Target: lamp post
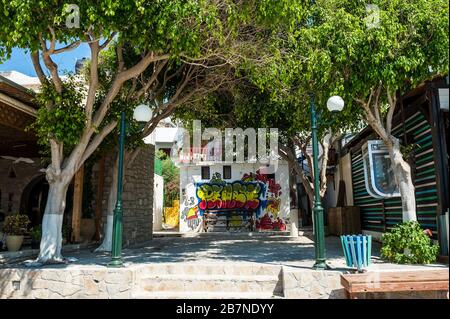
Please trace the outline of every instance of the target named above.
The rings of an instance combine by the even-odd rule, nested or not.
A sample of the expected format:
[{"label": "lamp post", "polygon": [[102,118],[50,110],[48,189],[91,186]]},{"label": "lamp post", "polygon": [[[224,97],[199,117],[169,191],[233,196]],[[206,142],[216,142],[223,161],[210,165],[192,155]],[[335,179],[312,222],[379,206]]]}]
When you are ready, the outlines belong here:
[{"label": "lamp post", "polygon": [[[122,248],[122,236],[123,224],[122,220],[123,216],[122,200],[123,180],[123,171],[124,149],[126,130],[126,119],[125,112],[122,112],[120,122],[119,152],[118,174],[117,195],[117,199],[114,211],[113,225],[111,261],[106,265],[109,267],[123,267],[123,261],[121,256]],[[133,118],[137,121],[147,123],[152,117],[152,112],[149,106],[142,104],[134,109]]]},{"label": "lamp post", "polygon": [[[321,202],[320,192],[319,187],[320,187],[318,161],[318,142],[317,133],[318,129],[317,120],[317,116],[315,108],[315,96],[311,92],[310,97],[311,125],[312,133],[313,163],[314,187],[315,194],[314,199],[314,207],[313,207],[315,231],[315,254],[316,260],[313,269],[327,269],[326,260],[325,245],[323,208]],[[328,99],[327,105],[328,110],[334,113],[341,111],[344,105],[344,102],[340,96],[333,96]]]}]

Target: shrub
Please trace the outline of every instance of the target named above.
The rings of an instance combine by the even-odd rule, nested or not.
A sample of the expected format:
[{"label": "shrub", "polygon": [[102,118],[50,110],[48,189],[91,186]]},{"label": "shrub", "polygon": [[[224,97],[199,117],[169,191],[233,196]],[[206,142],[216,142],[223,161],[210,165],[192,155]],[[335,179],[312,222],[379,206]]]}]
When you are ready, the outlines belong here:
[{"label": "shrub", "polygon": [[382,258],[395,263],[403,264],[407,263],[414,264],[427,264],[436,261],[439,249],[438,245],[432,243],[431,239],[421,228],[418,222],[413,221],[402,223],[394,227],[390,232],[386,233],[382,236],[382,241],[381,256]]},{"label": "shrub", "polygon": [[180,182],[180,176],[179,169],[170,158],[164,152],[160,151],[155,156],[162,161],[162,171],[164,182],[164,207],[172,207],[173,203],[173,200],[178,200],[180,196],[180,190],[179,192]]},{"label": "shrub", "polygon": [[38,226],[34,226],[31,230],[31,235],[32,239],[36,241],[40,241],[41,240],[42,232],[41,225],[36,225]]},{"label": "shrub", "polygon": [[3,232],[8,235],[14,235],[18,236],[23,235],[28,232],[27,231],[27,227],[30,222],[28,216],[20,214],[15,214],[13,215],[7,216],[3,225]]}]

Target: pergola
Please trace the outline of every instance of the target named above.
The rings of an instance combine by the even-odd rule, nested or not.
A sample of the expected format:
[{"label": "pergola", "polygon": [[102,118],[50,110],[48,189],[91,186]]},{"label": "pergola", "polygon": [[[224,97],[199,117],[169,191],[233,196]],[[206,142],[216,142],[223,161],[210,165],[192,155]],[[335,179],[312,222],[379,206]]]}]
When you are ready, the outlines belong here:
[{"label": "pergola", "polygon": [[34,97],[33,92],[1,76],[0,77],[0,156],[29,157],[39,157],[37,139],[34,133],[30,131],[26,131],[27,127],[34,122],[37,110],[33,101]]}]

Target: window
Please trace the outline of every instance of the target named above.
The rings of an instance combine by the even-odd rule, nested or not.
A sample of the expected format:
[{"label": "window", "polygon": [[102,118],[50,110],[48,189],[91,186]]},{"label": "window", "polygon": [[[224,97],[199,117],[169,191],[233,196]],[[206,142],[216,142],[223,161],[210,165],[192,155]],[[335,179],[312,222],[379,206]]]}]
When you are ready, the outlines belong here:
[{"label": "window", "polygon": [[202,166],[201,169],[201,179],[205,180],[206,179],[210,179],[210,167],[208,166]]},{"label": "window", "polygon": [[231,166],[223,166],[223,179],[231,179]]},{"label": "window", "polygon": [[374,140],[372,141],[368,141],[363,147],[363,160],[366,190],[373,198],[383,198],[396,197],[400,196],[392,168],[388,151],[382,140]]}]

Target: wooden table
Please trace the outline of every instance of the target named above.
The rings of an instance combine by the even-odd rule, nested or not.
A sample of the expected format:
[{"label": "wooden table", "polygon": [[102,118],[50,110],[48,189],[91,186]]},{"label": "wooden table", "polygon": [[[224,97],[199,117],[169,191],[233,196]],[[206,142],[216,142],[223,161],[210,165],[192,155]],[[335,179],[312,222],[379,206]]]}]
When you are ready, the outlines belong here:
[{"label": "wooden table", "polygon": [[351,299],[356,299],[359,293],[372,292],[394,292],[417,291],[449,291],[449,271],[447,267],[444,269],[415,271],[400,271],[378,272],[372,272],[352,274],[341,274],[341,283],[345,289],[348,297]]}]

